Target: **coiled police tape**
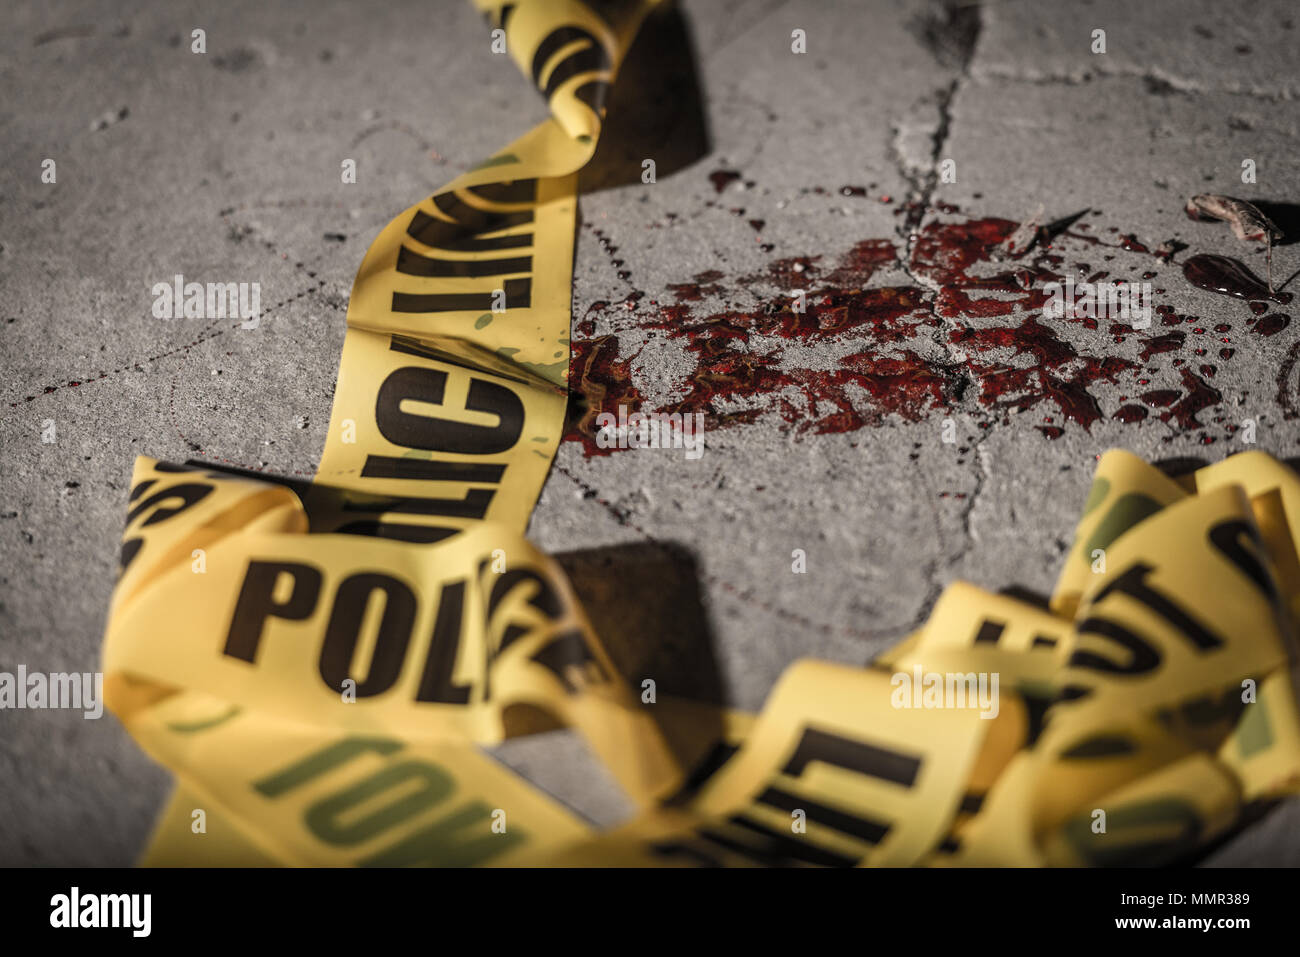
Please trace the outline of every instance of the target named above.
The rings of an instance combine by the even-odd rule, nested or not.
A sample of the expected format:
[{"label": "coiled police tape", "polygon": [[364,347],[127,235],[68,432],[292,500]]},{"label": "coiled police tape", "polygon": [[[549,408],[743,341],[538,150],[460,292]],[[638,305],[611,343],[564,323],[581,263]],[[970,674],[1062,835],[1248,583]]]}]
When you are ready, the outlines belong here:
[{"label": "coiled police tape", "polygon": [[[594,155],[608,85],[652,3],[478,2],[493,26],[505,30],[510,54],[547,99],[552,117],[479,167],[395,218],[370,247],[354,282],[329,434],[314,483],[138,459],[103,653],[108,704],[147,753],[174,772],[178,785],[143,860],[152,865],[719,865],[1104,864],[1173,861],[1231,830],[1257,804],[1294,791],[1300,778],[1300,726],[1293,673],[1295,616],[1300,610],[1300,479],[1263,453],[1242,454],[1176,482],[1125,452],[1105,455],[1049,610],[959,583],[944,592],[925,626],[865,669],[808,661],[791,666],[758,716],[677,699],[644,705],[602,649],[558,566],[522,536],[560,437],[565,412],[577,172]],[[481,746],[557,726],[575,728],[642,810],[629,824],[603,834],[483,753]],[[931,707],[922,675],[998,676],[997,708]]]}]

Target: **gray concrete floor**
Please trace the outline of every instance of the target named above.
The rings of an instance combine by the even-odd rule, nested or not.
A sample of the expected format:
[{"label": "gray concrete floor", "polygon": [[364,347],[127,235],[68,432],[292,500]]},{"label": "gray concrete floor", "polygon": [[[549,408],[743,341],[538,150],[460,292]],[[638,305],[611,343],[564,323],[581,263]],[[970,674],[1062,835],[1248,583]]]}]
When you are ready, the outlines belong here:
[{"label": "gray concrete floor", "polygon": [[[707,448],[698,462],[668,451],[588,455],[580,441],[564,441],[529,528],[535,541],[564,558],[595,619],[648,638],[609,636],[668,692],[698,694],[757,709],[779,673],[799,656],[861,663],[915,626],[948,581],[1049,592],[1100,452],[1121,445],[1149,458],[1215,460],[1245,448],[1233,427],[1254,418],[1260,448],[1287,459],[1300,453],[1295,421],[1297,326],[1262,336],[1246,303],[1192,288],[1179,265],[1194,252],[1237,256],[1262,273],[1264,258],[1220,226],[1190,223],[1181,210],[1187,195],[1210,190],[1274,202],[1300,202],[1297,8],[1290,2],[991,2],[944,9],[920,0],[684,0],[682,12],[703,109],[698,119],[636,120],[651,152],[613,153],[581,202],[574,294],[575,340],[605,355],[650,407],[671,407],[717,377],[680,329],[726,313],[752,333],[736,359],[751,375],[713,400]],[[65,0],[8,4],[0,59],[0,669],[89,670],[96,666],[133,457],[200,458],[287,474],[311,474],[324,442],[350,284],[368,243],[391,217],[541,120],[545,111],[513,67],[492,56],[480,18],[464,2],[290,3],[147,0],[129,7]],[[139,852],[169,785],[112,718],[89,722],[70,712],[0,712],[0,864],[130,864]],[[1142,353],[1169,326],[1132,336],[1061,322],[1045,347],[953,341],[952,330],[1021,327],[1024,312],[974,320],[947,312],[953,265],[916,247],[914,230],[1026,217],[1040,203],[1049,219],[1088,211],[1053,248],[1063,270],[1150,282],[1180,322],[1167,352]],[[796,288],[834,284],[843,259],[865,240],[893,246],[865,285],[911,291],[895,335],[875,326],[787,340],[758,327],[761,305]],[[596,821],[612,824],[630,811],[615,787],[569,734],[509,743],[498,755]],[[262,283],[262,327],[152,318],[150,287],[174,276]],[[1296,805],[1285,805],[1214,853],[1210,863],[1283,865],[1300,861]],[[1021,387],[995,401],[988,389],[1002,368],[1028,370]],[[658,106],[690,93],[689,70],[676,64]],[[1299,245],[1275,249],[1275,275],[1300,270]],[[1168,264],[1148,252],[1171,238],[1189,246]],[[639,182],[641,156],[660,156],[658,183]],[[340,184],[342,159],[357,159],[357,184]],[[807,551],[808,574],[789,573],[794,548]],[[807,31],[808,53],[790,53],[791,30]],[[702,127],[708,146],[672,159]],[[207,54],[189,52],[193,28],[206,30]],[[40,182],[43,159],[57,161],[57,184]],[[1240,183],[1242,160],[1255,160],[1258,183]],[[955,183],[934,177],[942,159],[955,161]],[[940,442],[943,420],[953,419],[961,441]],[[1107,53],[1091,53],[1093,30],[1106,30]],[[40,441],[46,419],[56,423],[57,443]],[[1138,397],[1164,390],[1172,406]]]}]

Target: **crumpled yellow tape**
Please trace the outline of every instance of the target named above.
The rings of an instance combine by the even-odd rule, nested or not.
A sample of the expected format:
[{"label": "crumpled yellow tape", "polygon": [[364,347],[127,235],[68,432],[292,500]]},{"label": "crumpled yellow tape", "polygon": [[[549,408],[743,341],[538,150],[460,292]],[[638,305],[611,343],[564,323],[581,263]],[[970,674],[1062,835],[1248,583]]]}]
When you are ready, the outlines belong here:
[{"label": "crumpled yellow tape", "polygon": [[[577,171],[594,155],[607,88],[652,2],[634,0],[592,8],[573,0],[478,4],[551,106],[551,118],[476,169],[394,219],[371,245],[354,283],[330,429],[315,483],[138,459],[103,655],[109,705],[145,750],[176,774],[178,785],[143,861],[155,865],[1012,865],[1147,864],[1182,859],[1237,826],[1248,809],[1296,790],[1300,769],[1294,626],[1300,607],[1300,480],[1268,455],[1248,452],[1175,481],[1123,451],[1104,456],[1049,608],[956,582],[941,595],[926,625],[864,669],[807,660],[790,666],[759,716],[682,700],[648,700],[616,672],[557,565],[522,536],[560,437],[565,409]],[[630,823],[603,833],[494,760],[481,746],[555,727],[575,728],[642,810]],[[908,682],[928,675],[997,676],[994,701],[933,708]]]}]

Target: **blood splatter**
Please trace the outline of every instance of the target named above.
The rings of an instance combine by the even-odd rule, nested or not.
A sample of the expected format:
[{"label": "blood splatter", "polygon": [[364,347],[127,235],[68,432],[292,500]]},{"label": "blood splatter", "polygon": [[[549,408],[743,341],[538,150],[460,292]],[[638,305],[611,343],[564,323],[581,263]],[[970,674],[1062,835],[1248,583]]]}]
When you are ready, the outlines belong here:
[{"label": "blood splatter", "polygon": [[1261,336],[1270,337],[1279,333],[1286,329],[1290,322],[1290,316],[1282,313],[1273,313],[1260,318],[1253,327],[1255,333]]},{"label": "blood splatter", "polygon": [[707,296],[720,295],[723,291],[723,287],[716,282],[724,277],[722,272],[715,270],[709,270],[695,275],[693,283],[669,284],[667,288],[673,293],[677,301],[698,301]]},{"label": "blood splatter", "polygon": [[1283,292],[1270,293],[1267,285],[1239,261],[1216,255],[1199,254],[1186,260],[1183,266],[1184,277],[1194,285],[1206,290],[1243,299],[1256,301],[1271,300],[1285,305],[1291,302],[1292,294]]},{"label": "blood splatter", "polygon": [[1121,407],[1113,414],[1113,418],[1126,423],[1134,423],[1139,422],[1147,418],[1149,414],[1147,410],[1141,406],[1133,404],[1129,404]]},{"label": "blood splatter", "polygon": [[1183,346],[1185,339],[1185,333],[1178,331],[1148,339],[1140,353],[1141,360],[1145,362],[1150,360],[1154,355],[1177,350]]},{"label": "blood splatter", "polygon": [[[633,292],[612,322],[616,333],[595,338],[591,313],[601,314],[609,304],[596,303],[574,332],[570,378],[576,401],[564,438],[582,443],[588,455],[608,454],[595,443],[595,418],[601,412],[706,413],[709,429],[733,428],[773,415],[797,434],[845,433],[880,425],[892,415],[910,422],[977,404],[991,413],[983,428],[1032,408],[1048,413],[1036,427],[1049,440],[1064,434],[1063,422],[1088,428],[1106,416],[1121,423],[1140,424],[1156,408],[1160,419],[1187,431],[1204,429],[1197,416],[1223,399],[1206,381],[1216,370],[1204,363],[1195,374],[1176,356],[1167,375],[1181,375],[1180,388],[1147,388],[1134,402],[1105,413],[1098,399],[1098,385],[1151,384],[1152,358],[1184,349],[1187,334],[1182,329],[1159,334],[1112,322],[1106,334],[1090,316],[1044,317],[1048,282],[1063,282],[1063,249],[1039,246],[1011,256],[1004,245],[1017,223],[996,217],[924,224],[909,239],[863,238],[841,254],[788,255],[769,261],[760,272],[730,276],[715,268],[669,286],[672,305]],[[671,370],[667,381],[639,379],[639,355],[652,340],[660,350],[665,342],[686,358],[653,367]],[[1192,282],[1224,275],[1210,257],[1191,257],[1183,267]],[[1279,313],[1255,322],[1257,335],[1275,335],[1290,321]],[[1200,321],[1161,305],[1157,310],[1165,327]],[[885,269],[909,275],[911,282],[870,287]],[[740,174],[720,169],[709,177],[720,192]],[[1132,235],[1122,235],[1117,248],[1148,253]],[[619,336],[625,332],[636,347],[631,355],[622,355]],[[723,303],[717,311],[697,306],[707,298]],[[1249,285],[1245,298],[1254,299],[1259,289]],[[1095,348],[1087,345],[1091,330],[1097,330]],[[1066,335],[1071,324],[1081,324],[1080,333]]]},{"label": "blood splatter", "polygon": [[709,178],[714,187],[716,192],[720,194],[733,182],[741,178],[741,173],[735,170],[725,169],[718,169],[709,174]]},{"label": "blood splatter", "polygon": [[1184,369],[1182,373],[1182,380],[1186,394],[1166,412],[1161,415],[1162,420],[1173,418],[1183,429],[1192,430],[1202,427],[1196,416],[1205,409],[1218,404],[1222,401],[1221,393],[1190,372]]}]

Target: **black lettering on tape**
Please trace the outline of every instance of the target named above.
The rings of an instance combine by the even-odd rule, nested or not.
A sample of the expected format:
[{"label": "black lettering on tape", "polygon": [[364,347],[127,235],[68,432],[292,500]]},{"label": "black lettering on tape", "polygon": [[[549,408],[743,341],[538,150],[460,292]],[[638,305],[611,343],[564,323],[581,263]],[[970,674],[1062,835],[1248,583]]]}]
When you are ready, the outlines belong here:
[{"label": "black lettering on tape", "polygon": [[138,555],[144,543],[143,538],[134,538],[123,541],[121,547],[119,557],[119,572],[124,572]]},{"label": "black lettering on tape", "polygon": [[506,466],[498,465],[437,461],[369,454],[361,473],[362,478],[379,478],[418,481],[446,481],[500,484]]},{"label": "black lettering on tape", "polygon": [[[431,294],[394,292],[391,307],[393,312],[402,313],[471,312],[485,312],[493,310],[496,304],[494,291],[458,293],[435,293]],[[531,307],[531,278],[506,279],[500,286],[505,295],[505,309],[525,309]]]},{"label": "black lettering on tape", "polygon": [[499,419],[496,426],[475,425],[436,416],[408,413],[400,406],[407,400],[443,406],[447,374],[439,370],[408,366],[393,371],[379,388],[376,406],[376,423],[382,435],[395,445],[437,452],[483,455],[497,454],[511,449],[519,439],[524,426],[524,406],[519,397],[509,388],[482,378],[471,379],[464,410],[494,415]]},{"label": "black lettering on tape", "polygon": [[[309,617],[315,608],[321,589],[323,578],[321,571],[310,565],[289,562],[249,561],[223,650],[224,654],[254,663],[265,621],[271,617],[287,620],[303,620]],[[289,597],[280,603],[273,599],[277,584],[284,574],[293,578]]]},{"label": "black lettering on tape", "polygon": [[344,680],[351,677],[351,668],[366,611],[375,593],[382,593],[384,604],[371,660],[364,680],[357,680],[356,693],[358,698],[378,695],[390,689],[400,676],[417,611],[417,599],[411,588],[399,579],[382,573],[366,572],[351,575],[341,583],[336,593],[319,658],[319,672],[326,685],[337,692],[342,689]]},{"label": "black lettering on tape", "polygon": [[[133,507],[128,513],[126,520],[127,528],[141,514],[152,507],[156,509],[141,523],[141,527],[151,526],[171,518],[196,504],[212,492],[215,487],[207,484],[193,483],[183,483],[160,490]],[[179,504],[171,507],[161,507],[162,503],[173,499],[179,500]]]},{"label": "black lettering on tape", "polygon": [[1213,546],[1254,583],[1273,605],[1279,604],[1279,590],[1267,563],[1260,558],[1266,551],[1258,529],[1252,524],[1238,518],[1220,523],[1210,530],[1208,537]]},{"label": "black lettering on tape", "polygon": [[1075,626],[1079,635],[1091,634],[1100,636],[1114,642],[1131,654],[1128,662],[1116,661],[1083,649],[1077,649],[1070,656],[1068,666],[1114,674],[1135,675],[1148,673],[1159,666],[1162,657],[1156,648],[1128,629],[1113,620],[1092,616]]},{"label": "black lettering on tape", "polygon": [[[507,595],[523,582],[532,582],[538,587],[528,600],[528,604],[540,611],[553,621],[559,620],[567,609],[560,595],[552,586],[547,578],[535,570],[526,568],[516,568],[498,575],[490,593],[487,612],[488,618],[492,617]],[[480,564],[480,571],[486,563]]]},{"label": "black lettering on tape", "polygon": [[[532,233],[519,233],[493,237],[484,237],[474,230],[457,223],[450,223],[417,210],[406,230],[411,237],[428,246],[442,250],[462,252],[490,252],[532,247]],[[533,222],[532,212],[520,212],[503,215],[494,226],[495,231]]]},{"label": "black lettering on tape", "polygon": [[404,246],[399,249],[396,269],[399,273],[421,277],[452,277],[475,278],[510,275],[532,272],[532,256],[509,257],[500,259],[454,260],[423,255]]},{"label": "black lettering on tape", "polygon": [[466,704],[470,697],[470,686],[454,684],[452,677],[460,643],[464,615],[465,581],[460,580],[444,584],[442,588],[432,636],[420,685],[416,696],[418,701],[451,704]]},{"label": "black lettering on tape", "polygon": [[459,533],[462,529],[440,526],[391,523],[372,520],[365,520],[348,523],[334,530],[340,534],[348,534],[425,544],[435,543]]},{"label": "black lettering on tape", "polygon": [[[444,801],[455,790],[455,782],[447,772],[432,764],[417,760],[409,760],[383,768],[366,778],[313,804],[305,813],[305,824],[315,836],[329,844],[347,846],[367,841]],[[371,802],[388,791],[406,792],[399,797],[359,818],[354,818],[356,809]],[[420,786],[412,791],[408,785],[416,781]]]},{"label": "black lettering on tape", "polygon": [[1111,595],[1118,593],[1125,594],[1139,601],[1164,618],[1177,629],[1200,651],[1208,651],[1222,646],[1224,641],[1195,619],[1192,615],[1163,593],[1147,584],[1146,578],[1155,570],[1153,566],[1139,561],[1127,569],[1104,587],[1093,597],[1090,603],[1095,605]]},{"label": "black lettering on tape", "polygon": [[532,660],[551,671],[564,685],[569,694],[576,694],[586,685],[608,680],[606,673],[587,645],[582,632],[577,629],[558,635],[532,656]]},{"label": "black lettering on tape", "polygon": [[781,788],[769,787],[756,797],[755,801],[789,812],[799,809],[804,811],[808,820],[850,835],[870,844],[878,844],[889,833],[890,825],[876,820],[860,817],[792,793]]},{"label": "black lettering on tape", "polygon": [[902,753],[851,739],[814,728],[806,728],[793,754],[781,771],[788,776],[800,776],[809,763],[818,761],[910,788],[914,785],[922,763],[921,757]]},{"label": "black lettering on tape", "polygon": [[[564,81],[581,73],[605,71],[611,68],[611,60],[609,54],[589,31],[577,26],[566,26],[555,29],[543,39],[534,52],[531,68],[534,84],[548,101]],[[553,67],[543,83],[543,76],[547,63],[565,47],[585,40],[587,45],[578,48]]]},{"label": "black lettering on tape", "polygon": [[320,750],[310,754],[281,771],[276,772],[253,783],[253,788],[267,798],[277,798],[332,770],[364,753],[373,753],[385,756],[396,753],[404,747],[403,743],[394,739],[357,737],[349,737],[330,744]]}]

